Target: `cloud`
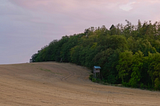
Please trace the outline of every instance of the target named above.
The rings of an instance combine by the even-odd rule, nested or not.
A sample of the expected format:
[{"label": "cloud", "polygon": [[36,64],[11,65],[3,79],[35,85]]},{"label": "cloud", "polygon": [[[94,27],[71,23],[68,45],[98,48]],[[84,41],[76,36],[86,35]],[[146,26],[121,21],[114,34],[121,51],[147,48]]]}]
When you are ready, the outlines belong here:
[{"label": "cloud", "polygon": [[[63,23],[64,18],[67,18],[69,22],[70,21],[72,20],[76,22],[80,20],[84,21],[85,20],[89,22],[91,21],[95,21],[95,20],[108,18],[109,20],[114,19],[109,17],[112,17],[117,16],[122,17],[120,21],[124,20],[123,21],[126,19],[122,19],[123,17],[130,18],[129,16],[134,16],[136,20],[140,18],[139,17],[143,20],[144,19],[150,19],[150,16],[146,13],[152,9],[154,14],[154,11],[157,12],[157,10],[153,10],[155,6],[159,9],[160,8],[156,5],[159,4],[160,4],[160,1],[156,0],[131,0],[118,0],[120,1],[114,0],[102,0],[96,1],[98,0],[70,0],[66,1],[62,0],[19,0],[12,0],[11,2],[21,7],[28,9],[37,13],[43,14],[57,20],[57,19],[62,20]],[[64,22],[65,24],[66,22],[66,21]],[[126,13],[129,12],[131,13]]]},{"label": "cloud", "polygon": [[136,2],[130,2],[126,4],[120,6],[120,10],[121,9],[125,11],[129,11],[134,8],[131,6]]},{"label": "cloud", "polygon": [[87,27],[94,26],[100,26],[104,24],[108,27],[113,23],[114,24],[124,22],[125,19],[130,20],[130,21],[135,23],[139,19],[148,21],[149,20],[156,20],[160,17],[157,13],[160,11],[159,7],[160,1],[156,0],[125,0],[98,0],[100,1],[94,0],[66,0],[68,1],[60,0],[10,0],[10,4],[14,5],[18,10],[18,11],[13,13],[17,13],[22,14],[24,15],[13,16],[19,21],[24,21],[29,25],[36,27],[32,29],[41,28],[39,26],[43,27],[42,28],[46,29],[46,33],[48,30],[47,29],[57,28],[58,30],[59,28],[68,34],[67,30],[75,30],[71,32],[68,33],[72,33],[81,31]]}]

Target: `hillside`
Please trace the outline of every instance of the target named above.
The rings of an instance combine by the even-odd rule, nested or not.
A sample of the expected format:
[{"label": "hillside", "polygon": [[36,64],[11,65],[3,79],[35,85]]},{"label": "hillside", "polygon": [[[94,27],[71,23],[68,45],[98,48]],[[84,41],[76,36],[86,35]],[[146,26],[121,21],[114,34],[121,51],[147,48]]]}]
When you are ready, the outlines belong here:
[{"label": "hillside", "polygon": [[26,64],[4,65],[0,65],[0,106],[160,106],[160,92],[154,92],[136,89],[121,88],[121,87],[106,86],[91,82],[88,79],[90,72],[89,70],[83,67],[67,63],[45,62],[47,63],[30,63]]},{"label": "hillside", "polygon": [[156,90],[160,90],[160,22],[151,23],[151,21],[142,23],[139,20],[137,25],[133,25],[128,21],[126,20],[127,24],[125,25],[119,24],[113,25],[108,29],[104,26],[96,28],[92,27],[87,29],[82,33],[68,36],[64,36],[59,40],[54,40],[48,45],[44,47],[32,56],[32,62],[56,61],[59,62],[68,62],[87,67],[91,69],[96,65],[101,66],[101,75],[100,79],[105,83],[118,84],[123,84],[124,86],[136,88],[149,89]]}]

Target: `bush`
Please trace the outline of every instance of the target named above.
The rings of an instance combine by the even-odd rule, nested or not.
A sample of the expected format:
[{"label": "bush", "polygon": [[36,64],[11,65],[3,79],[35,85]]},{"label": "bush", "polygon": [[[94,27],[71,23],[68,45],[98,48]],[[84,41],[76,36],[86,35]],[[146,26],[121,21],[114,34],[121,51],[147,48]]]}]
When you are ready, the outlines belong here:
[{"label": "bush", "polygon": [[94,82],[97,82],[96,78],[92,78],[93,83]]}]

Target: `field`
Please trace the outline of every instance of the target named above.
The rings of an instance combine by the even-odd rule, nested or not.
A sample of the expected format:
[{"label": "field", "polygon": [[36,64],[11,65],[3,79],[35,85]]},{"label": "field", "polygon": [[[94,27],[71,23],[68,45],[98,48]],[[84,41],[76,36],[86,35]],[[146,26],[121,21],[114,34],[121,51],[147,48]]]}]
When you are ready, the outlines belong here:
[{"label": "field", "polygon": [[160,106],[160,92],[135,89],[119,87],[110,86],[102,85],[95,83],[91,82],[88,78],[90,74],[90,70],[86,68],[72,64],[68,63],[63,63],[47,62],[45,63],[28,63],[22,64],[4,65],[0,65],[0,106]]}]

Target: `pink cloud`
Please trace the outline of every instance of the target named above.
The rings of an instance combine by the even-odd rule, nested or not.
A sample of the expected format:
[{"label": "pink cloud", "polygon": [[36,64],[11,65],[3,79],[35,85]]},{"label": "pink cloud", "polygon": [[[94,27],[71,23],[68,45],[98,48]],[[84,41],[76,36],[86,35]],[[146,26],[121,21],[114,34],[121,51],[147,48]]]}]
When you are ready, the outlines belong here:
[{"label": "pink cloud", "polygon": [[[90,21],[94,21],[94,23],[104,23],[106,19],[110,23],[116,22],[121,22],[127,19],[131,21],[139,20],[137,19],[146,20],[156,20],[160,18],[160,15],[157,14],[160,13],[160,6],[159,8],[160,1],[158,0],[117,0],[90,0],[66,0],[68,1],[60,0],[12,0],[11,2],[23,8],[25,8],[40,14],[46,15],[46,17],[57,17],[56,19],[63,19],[62,17],[69,19],[69,21],[73,20],[72,22],[76,21],[77,19],[77,23],[80,21],[91,23]],[[96,21],[99,20],[101,21]]]},{"label": "pink cloud", "polygon": [[25,0],[27,1],[21,0],[14,0],[10,1],[18,5],[29,9],[36,10],[45,10],[49,12],[52,12],[57,10],[62,11],[73,11],[79,9],[81,9],[86,8],[84,9],[91,8],[106,8],[110,9],[115,7],[120,4],[127,3],[128,0],[116,1],[118,0],[98,0],[100,1],[94,0],[66,0],[68,1],[60,0],[44,0],[46,1],[42,0]]}]

